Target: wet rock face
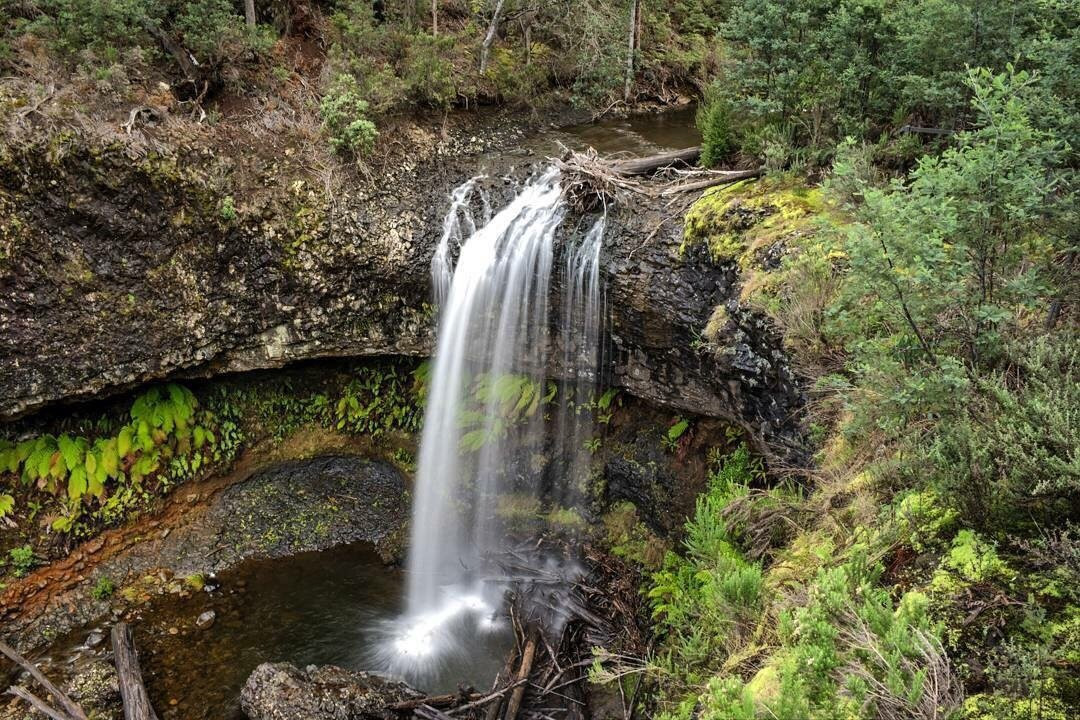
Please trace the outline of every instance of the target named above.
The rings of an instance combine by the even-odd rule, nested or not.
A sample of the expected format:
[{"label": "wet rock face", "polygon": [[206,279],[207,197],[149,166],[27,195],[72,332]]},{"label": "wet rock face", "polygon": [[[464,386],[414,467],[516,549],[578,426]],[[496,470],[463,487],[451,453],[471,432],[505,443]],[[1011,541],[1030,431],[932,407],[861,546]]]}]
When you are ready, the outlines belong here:
[{"label": "wet rock face", "polygon": [[[118,151],[73,152],[54,162],[31,154],[0,163],[0,380],[0,421],[58,402],[114,392],[155,379],[277,367],[293,361],[320,357],[430,354],[434,338],[429,267],[451,188],[483,169],[489,178],[493,206],[512,195],[515,182],[545,164],[505,149],[484,155],[443,156],[365,185],[344,183],[329,196],[287,175],[269,178],[252,197],[237,195],[199,160],[131,160]],[[682,223],[662,201],[637,197],[612,212],[603,257],[609,313],[608,378],[631,393],[664,407],[739,423],[761,442],[778,438],[788,445],[797,434],[793,411],[801,400],[773,332],[746,313],[736,319],[728,354],[701,352],[701,337],[715,307],[735,295],[736,270],[717,266],[701,253],[680,254]],[[572,216],[563,229],[588,226]]]},{"label": "wet rock face", "polygon": [[368,673],[346,670],[335,666],[309,667],[303,671],[288,663],[263,663],[251,674],[241,693],[241,708],[249,720],[388,720],[399,715],[385,709],[387,705],[419,697],[419,693],[403,683],[389,680]]},{"label": "wet rock face", "polygon": [[[24,595],[10,598],[12,602],[0,608],[0,619],[7,639],[27,650],[124,605],[125,588],[132,590],[131,602],[148,601],[151,595],[177,591],[210,591],[216,582],[212,576],[249,558],[276,558],[361,541],[371,542],[379,554],[387,560],[397,559],[408,513],[405,478],[390,465],[352,456],[331,455],[277,464],[233,484],[206,500],[191,492],[184,501],[190,505],[176,522],[163,526],[152,520],[141,533],[123,539],[121,549],[100,562],[90,574],[75,573],[48,587],[26,587]],[[93,597],[94,579],[107,576],[124,589],[107,599]],[[24,615],[20,607],[39,602],[34,593],[53,591],[42,611]],[[100,550],[107,542],[99,537],[88,550]],[[203,618],[210,633],[214,619]]]}]

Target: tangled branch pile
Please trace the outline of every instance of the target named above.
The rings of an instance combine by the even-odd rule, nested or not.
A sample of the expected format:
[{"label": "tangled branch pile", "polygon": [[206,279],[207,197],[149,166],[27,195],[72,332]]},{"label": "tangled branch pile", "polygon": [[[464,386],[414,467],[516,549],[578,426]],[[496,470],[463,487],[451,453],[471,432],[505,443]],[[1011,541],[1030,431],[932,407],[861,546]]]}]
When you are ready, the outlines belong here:
[{"label": "tangled branch pile", "polygon": [[714,186],[760,176],[765,169],[718,171],[701,169],[690,166],[700,154],[700,148],[692,148],[633,160],[621,161],[602,157],[591,147],[581,152],[565,149],[561,157],[552,160],[562,174],[567,197],[578,209],[587,210],[614,202],[626,202],[633,194],[654,198],[701,190]]}]

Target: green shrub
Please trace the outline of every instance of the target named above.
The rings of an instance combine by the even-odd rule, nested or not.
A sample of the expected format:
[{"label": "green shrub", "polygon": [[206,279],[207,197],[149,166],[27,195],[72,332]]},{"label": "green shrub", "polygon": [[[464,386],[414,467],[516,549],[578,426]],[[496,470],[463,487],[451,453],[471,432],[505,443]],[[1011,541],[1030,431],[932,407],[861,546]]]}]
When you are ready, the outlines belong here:
[{"label": "green shrub", "polygon": [[91,596],[97,600],[104,600],[110,597],[114,594],[116,588],[114,582],[106,576],[102,576],[97,581],[91,591]]},{"label": "green shrub", "polygon": [[35,559],[33,549],[29,544],[24,546],[13,548],[9,552],[9,561],[13,570],[13,574],[17,577],[24,577],[35,564]]},{"label": "green shrub", "polygon": [[375,125],[367,116],[369,105],[361,95],[361,89],[355,77],[350,74],[342,74],[337,76],[325,94],[320,104],[320,112],[323,119],[324,127],[329,136],[331,145],[336,151],[343,154],[362,155],[371,150],[378,134]]},{"label": "green shrub", "polygon": [[1075,415],[1080,403],[1080,353],[1074,332],[1067,330],[1057,336],[1019,343],[1008,348],[1009,370],[981,377],[976,390],[965,397],[961,413],[942,427],[921,456],[931,463],[943,495],[951,498],[969,525],[997,534],[1031,523],[1032,518],[1046,525],[1075,516],[1080,489],[1080,444]]},{"label": "green shrub", "polygon": [[702,135],[702,149],[701,164],[706,167],[713,167],[720,164],[738,148],[730,103],[724,97],[717,97],[710,101],[697,112],[696,123]]},{"label": "green shrub", "polygon": [[744,446],[724,459],[711,475],[709,491],[698,498],[694,517],[686,523],[685,555],[668,552],[660,571],[653,574],[647,593],[653,616],[663,637],[661,666],[675,676],[705,678],[747,642],[760,616],[764,601],[764,579],[761,565],[747,560],[738,549],[722,513],[733,499],[745,496],[755,466]]},{"label": "green shrub", "polygon": [[237,57],[248,51],[265,52],[274,39],[272,32],[266,27],[248,29],[232,0],[43,0],[38,4],[40,12],[27,30],[45,37],[56,50],[67,55],[75,55],[88,49],[105,58],[116,57],[116,49],[134,47],[157,50],[158,42],[145,31],[147,26],[155,26],[174,36],[201,63],[214,63]]},{"label": "green shrub", "polygon": [[[143,482],[153,476],[161,486],[190,477],[210,458],[221,460],[222,456],[215,432],[216,418],[210,413],[197,411],[198,403],[190,390],[174,383],[160,387],[153,387],[135,398],[129,414],[130,421],[119,426],[105,422],[107,430],[96,437],[68,434],[43,434],[14,444],[0,439],[0,472],[19,476],[24,487],[33,487],[62,503],[64,512],[52,522],[52,530],[72,532],[85,511],[109,523],[123,517],[129,510],[151,497]],[[171,462],[183,462],[184,473],[162,473]]]},{"label": "green shrub", "polygon": [[453,42],[452,37],[433,38],[425,34],[420,36],[409,46],[402,71],[402,78],[408,93],[414,102],[444,109],[448,108],[456,98],[458,93],[454,65],[444,58],[452,50]]}]

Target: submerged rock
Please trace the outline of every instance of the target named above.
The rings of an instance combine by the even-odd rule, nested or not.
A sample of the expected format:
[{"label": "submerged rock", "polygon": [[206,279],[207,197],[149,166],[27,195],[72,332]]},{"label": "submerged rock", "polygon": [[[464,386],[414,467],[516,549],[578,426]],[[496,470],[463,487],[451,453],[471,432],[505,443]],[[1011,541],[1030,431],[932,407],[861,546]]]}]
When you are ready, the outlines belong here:
[{"label": "submerged rock", "polygon": [[207,610],[199,615],[196,620],[195,624],[198,629],[203,630],[209,629],[216,621],[216,612],[213,610]]},{"label": "submerged rock", "polygon": [[386,709],[387,705],[419,697],[420,693],[403,683],[363,672],[346,670],[335,666],[310,666],[304,670],[287,663],[264,663],[256,668],[249,677],[241,693],[240,703],[243,711],[250,720],[380,720],[398,717],[396,713]]},{"label": "submerged rock", "polygon": [[118,676],[113,663],[103,659],[95,659],[80,667],[65,688],[69,695],[87,711],[92,718],[122,718],[122,704]]}]

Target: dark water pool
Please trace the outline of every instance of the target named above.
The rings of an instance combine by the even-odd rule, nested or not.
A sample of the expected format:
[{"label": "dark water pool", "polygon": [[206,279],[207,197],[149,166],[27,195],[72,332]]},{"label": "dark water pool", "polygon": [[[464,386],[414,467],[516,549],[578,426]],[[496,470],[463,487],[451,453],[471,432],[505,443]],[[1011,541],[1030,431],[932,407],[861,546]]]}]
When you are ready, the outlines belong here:
[{"label": "dark water pool", "polygon": [[701,136],[694,123],[696,108],[689,107],[682,109],[657,113],[635,115],[625,118],[606,119],[593,123],[565,128],[562,132],[571,137],[571,143],[594,147],[602,155],[620,153],[642,156],[670,150],[683,149],[701,144]]},{"label": "dark water pool", "polygon": [[[356,670],[378,669],[375,655],[387,622],[397,617],[403,603],[404,577],[402,571],[386,567],[368,544],[358,543],[325,551],[299,554],[287,558],[246,562],[216,578],[222,586],[212,593],[196,592],[187,597],[164,595],[153,598],[132,622],[148,691],[157,712],[165,720],[235,720],[243,717],[239,709],[239,693],[250,672],[262,662],[288,661],[300,667],[310,664],[333,664]],[[502,665],[509,639],[505,637],[491,637],[438,668],[422,688],[434,692],[455,690],[461,683],[487,688]],[[95,651],[79,646],[92,627],[72,636],[67,654],[55,646],[49,663],[55,672],[75,668],[92,654],[106,652],[107,641]],[[196,618],[209,609],[218,616],[210,629],[196,629]]]}]

